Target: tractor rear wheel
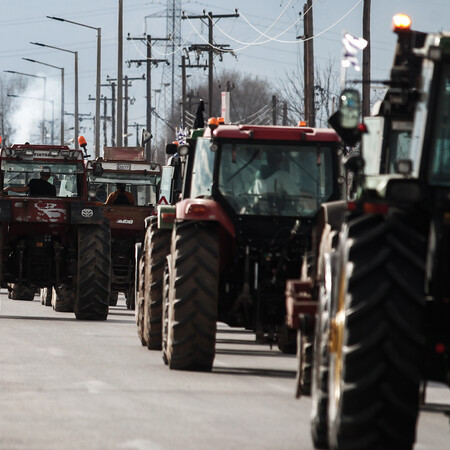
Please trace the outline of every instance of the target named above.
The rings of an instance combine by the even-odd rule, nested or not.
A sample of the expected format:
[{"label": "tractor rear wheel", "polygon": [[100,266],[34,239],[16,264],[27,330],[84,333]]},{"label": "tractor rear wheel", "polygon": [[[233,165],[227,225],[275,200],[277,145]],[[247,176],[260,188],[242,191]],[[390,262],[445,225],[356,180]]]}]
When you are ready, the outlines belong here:
[{"label": "tractor rear wheel", "polygon": [[62,284],[55,286],[55,292],[52,298],[52,305],[54,310],[58,312],[74,312],[74,308],[76,292],[76,286],[72,284]]},{"label": "tractor rear wheel", "polygon": [[110,292],[109,301],[109,306],[115,306],[117,305],[119,292],[117,291],[112,291]]},{"label": "tractor rear wheel", "polygon": [[172,236],[169,277],[169,289],[167,303],[167,311],[165,315],[164,357],[170,369],[185,370],[211,371],[215,355],[215,346],[218,299],[219,242],[217,229],[214,225],[188,221],[175,226]]},{"label": "tractor rear wheel", "polygon": [[329,376],[329,443],[332,449],[348,449],[352,448],[377,449],[381,448],[410,449],[414,446],[416,425],[418,413],[421,372],[421,358],[424,341],[423,319],[425,307],[424,284],[427,224],[420,223],[420,215],[391,210],[387,216],[365,215],[351,221],[341,235],[337,266],[337,282],[332,311]]},{"label": "tractor rear wheel", "polygon": [[163,288],[163,281],[166,258],[170,251],[171,229],[159,229],[157,225],[157,217],[152,217],[146,233],[146,247],[144,251],[144,283],[145,287],[144,294],[144,335],[147,347],[151,350],[161,350],[162,342],[162,322]]},{"label": "tractor rear wheel", "polygon": [[101,225],[80,225],[78,229],[78,260],[77,283],[77,292],[74,310],[76,318],[82,320],[106,320],[108,313],[110,292],[111,264],[111,242],[109,222],[105,219]]},{"label": "tractor rear wheel", "polygon": [[14,284],[10,292],[10,298],[14,300],[23,300],[30,301],[34,300],[35,293],[35,289],[31,286],[24,285],[22,284],[16,284],[18,283]]}]

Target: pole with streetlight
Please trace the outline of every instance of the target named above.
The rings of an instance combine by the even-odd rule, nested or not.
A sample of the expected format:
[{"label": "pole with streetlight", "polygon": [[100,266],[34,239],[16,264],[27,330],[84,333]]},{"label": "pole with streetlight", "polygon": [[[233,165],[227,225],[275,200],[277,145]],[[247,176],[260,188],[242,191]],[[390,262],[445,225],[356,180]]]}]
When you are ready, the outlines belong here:
[{"label": "pole with streetlight", "polygon": [[61,67],[53,65],[43,62],[28,58],[22,58],[22,59],[30,62],[39,64],[61,70],[61,87],[60,116],[61,114],[60,123],[60,141],[61,145],[64,145],[64,67]]},{"label": "pole with streetlight", "polygon": [[43,106],[43,116],[42,121],[41,138],[42,144],[45,144],[45,109],[46,89],[47,77],[35,75],[36,74],[31,74],[25,73],[9,70],[4,70],[4,72],[26,76],[35,78],[39,78],[44,80],[44,86],[43,97],[44,101]]},{"label": "pole with streetlight", "polygon": [[78,51],[75,51],[36,42],[30,42],[31,44],[36,45],[42,47],[49,48],[65,52],[72,53],[74,56],[75,85],[75,105],[74,136],[74,141],[75,149],[79,149],[78,137],[79,133],[79,128],[78,105]]},{"label": "pole with streetlight", "polygon": [[63,22],[65,22],[91,29],[97,30],[97,57],[96,80],[96,100],[95,125],[95,155],[96,157],[100,156],[100,101],[101,71],[101,28],[91,26],[81,23],[57,17],[47,16],[47,18]]}]

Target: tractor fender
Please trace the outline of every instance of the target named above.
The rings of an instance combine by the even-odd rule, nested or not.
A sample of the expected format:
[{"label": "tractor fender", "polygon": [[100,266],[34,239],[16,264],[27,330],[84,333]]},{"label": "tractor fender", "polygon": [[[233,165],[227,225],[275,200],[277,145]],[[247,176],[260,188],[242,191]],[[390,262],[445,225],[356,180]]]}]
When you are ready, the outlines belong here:
[{"label": "tractor fender", "polygon": [[217,222],[230,234],[232,238],[235,238],[235,226],[220,204],[215,200],[203,198],[196,198],[194,199],[186,199],[176,203],[176,220],[188,220],[209,221],[213,221]]}]

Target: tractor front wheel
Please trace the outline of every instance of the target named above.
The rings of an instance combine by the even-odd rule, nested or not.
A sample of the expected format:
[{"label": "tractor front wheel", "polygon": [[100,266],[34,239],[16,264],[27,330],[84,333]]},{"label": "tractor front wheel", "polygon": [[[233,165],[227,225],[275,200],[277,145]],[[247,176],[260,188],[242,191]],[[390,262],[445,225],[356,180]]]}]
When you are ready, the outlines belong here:
[{"label": "tractor front wheel", "polygon": [[219,275],[219,242],[217,228],[213,225],[206,223],[189,221],[176,225],[173,231],[171,245],[169,278],[168,283],[168,295],[166,303],[164,334],[164,357],[170,369],[183,370],[211,371],[215,355],[216,324],[217,320]]},{"label": "tractor front wheel", "polygon": [[78,260],[77,283],[77,294],[75,300],[74,312],[77,319],[86,320],[106,320],[108,313],[110,293],[111,271],[111,239],[109,222],[105,219],[101,225],[80,225],[78,231]]},{"label": "tractor front wheel", "polygon": [[149,350],[160,350],[162,345],[162,320],[163,292],[164,270],[167,256],[170,251],[171,230],[167,229],[159,229],[157,225],[157,217],[152,217],[146,233],[146,246],[144,252],[144,283],[145,287],[144,294],[144,334]]}]

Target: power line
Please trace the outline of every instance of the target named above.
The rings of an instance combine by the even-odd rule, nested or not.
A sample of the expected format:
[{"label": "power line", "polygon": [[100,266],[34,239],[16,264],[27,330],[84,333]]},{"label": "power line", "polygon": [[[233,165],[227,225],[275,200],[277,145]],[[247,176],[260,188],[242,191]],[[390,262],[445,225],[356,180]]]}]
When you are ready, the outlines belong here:
[{"label": "power line", "polygon": [[[220,20],[222,18],[235,18],[239,17],[239,13],[229,14],[213,15],[212,11],[207,14],[205,9],[203,12],[203,16],[191,16],[192,19],[198,19],[202,20],[207,19],[208,29],[208,42],[202,36],[202,40],[206,42],[207,46],[196,46],[199,51],[207,51],[209,56],[208,61],[208,107],[209,117],[213,117],[213,63],[214,49],[221,54],[227,50],[224,50],[225,45],[217,46],[214,45],[213,32],[213,28],[215,24],[214,19]],[[185,12],[183,10],[182,19],[188,19],[190,23],[190,18],[186,16]],[[194,46],[191,46],[192,49]]]}]

